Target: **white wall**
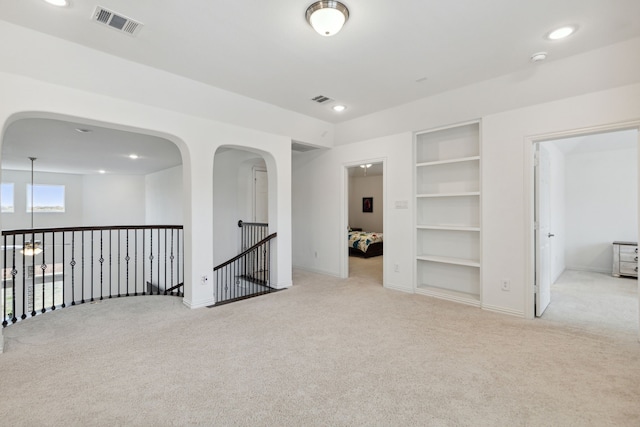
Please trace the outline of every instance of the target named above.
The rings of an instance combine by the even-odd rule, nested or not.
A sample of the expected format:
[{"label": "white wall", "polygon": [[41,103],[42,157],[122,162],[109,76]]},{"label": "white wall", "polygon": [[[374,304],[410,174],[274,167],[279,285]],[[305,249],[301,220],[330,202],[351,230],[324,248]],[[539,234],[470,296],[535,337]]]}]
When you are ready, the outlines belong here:
[{"label": "white wall", "polygon": [[[348,178],[346,167],[384,161],[386,168],[383,179],[386,197],[381,207],[384,209],[384,230],[385,236],[384,277],[383,282],[386,287],[412,292],[413,288],[412,235],[413,210],[412,170],[411,166],[412,150],[412,133],[405,133],[397,135],[359,142],[336,147],[330,150],[319,150],[295,154],[293,161],[293,261],[295,266],[336,276],[347,277],[347,247],[346,243]],[[408,209],[395,208],[395,201],[407,201]],[[394,271],[394,264],[398,264],[398,272]]]},{"label": "white wall", "polygon": [[[34,228],[69,227],[83,225],[83,175],[48,173],[35,171],[34,176],[34,184],[65,185],[65,213],[42,213],[34,212]],[[26,190],[31,181],[31,171],[2,170],[2,183],[14,183],[14,213],[2,213],[1,218],[3,229],[26,229],[31,228],[31,213],[26,213],[27,199]]]},{"label": "white wall", "polygon": [[550,198],[549,202],[550,206],[550,232],[555,235],[550,241],[551,275],[551,282],[554,283],[566,268],[565,255],[566,240],[565,199],[565,155],[552,143],[542,143],[542,146],[546,149],[549,154],[550,164]]},{"label": "white wall", "polygon": [[[349,182],[349,226],[361,228],[365,231],[378,232],[384,232],[383,219],[383,208],[384,204],[383,195],[383,175],[377,175],[375,176],[358,176],[350,177]],[[362,201],[363,197],[373,197],[373,212],[367,213],[362,210]]]},{"label": "white wall", "polygon": [[156,225],[179,225],[183,224],[184,201],[183,194],[183,165],[171,168],[146,175],[145,180],[145,223]]},{"label": "white wall", "polygon": [[612,242],[616,240],[637,241],[638,233],[638,203],[637,148],[627,149],[593,151],[566,155],[566,268],[574,270],[582,270],[611,273],[612,267]]},{"label": "white wall", "polygon": [[83,208],[82,225],[87,226],[130,225],[145,225],[145,177],[141,175],[108,175],[83,175],[83,185],[82,198]]}]

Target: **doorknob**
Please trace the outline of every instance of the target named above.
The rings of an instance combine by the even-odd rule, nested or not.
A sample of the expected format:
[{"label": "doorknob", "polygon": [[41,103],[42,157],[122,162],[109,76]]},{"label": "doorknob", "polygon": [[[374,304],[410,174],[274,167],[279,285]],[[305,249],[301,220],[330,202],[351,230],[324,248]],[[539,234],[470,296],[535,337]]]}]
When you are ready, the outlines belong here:
[{"label": "doorknob", "polygon": [[548,237],[551,238],[549,237],[554,237],[555,235],[556,234],[548,233]]}]

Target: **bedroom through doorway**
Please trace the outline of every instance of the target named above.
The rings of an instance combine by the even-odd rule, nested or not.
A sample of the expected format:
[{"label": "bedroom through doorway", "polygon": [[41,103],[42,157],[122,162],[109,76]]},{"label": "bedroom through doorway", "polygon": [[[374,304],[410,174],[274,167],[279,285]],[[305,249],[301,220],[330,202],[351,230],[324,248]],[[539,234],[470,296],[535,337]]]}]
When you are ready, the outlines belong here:
[{"label": "bedroom through doorway", "polygon": [[348,216],[348,232],[347,236],[348,258],[348,277],[383,285],[383,260],[384,212],[383,187],[384,169],[382,161],[375,163],[365,163],[347,168],[348,174]]}]

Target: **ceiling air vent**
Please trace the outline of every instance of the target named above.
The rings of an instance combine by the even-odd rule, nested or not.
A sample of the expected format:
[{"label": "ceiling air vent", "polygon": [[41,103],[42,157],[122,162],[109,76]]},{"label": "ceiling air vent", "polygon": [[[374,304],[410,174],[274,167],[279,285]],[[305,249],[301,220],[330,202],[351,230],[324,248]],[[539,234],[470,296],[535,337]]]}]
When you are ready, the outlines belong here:
[{"label": "ceiling air vent", "polygon": [[106,25],[115,30],[134,36],[141,30],[143,24],[118,13],[112,11],[100,6],[97,6],[94,12],[92,19],[97,22]]},{"label": "ceiling air vent", "polygon": [[330,98],[322,95],[319,95],[312,98],[311,101],[313,101],[320,104],[323,104],[329,101],[333,101]]}]

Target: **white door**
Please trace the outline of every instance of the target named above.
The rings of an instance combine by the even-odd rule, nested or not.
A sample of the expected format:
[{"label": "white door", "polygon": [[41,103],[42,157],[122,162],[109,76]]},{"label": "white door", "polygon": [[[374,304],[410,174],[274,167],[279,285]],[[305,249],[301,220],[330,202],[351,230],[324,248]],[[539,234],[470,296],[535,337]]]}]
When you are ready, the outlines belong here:
[{"label": "white door", "polygon": [[541,316],[551,301],[551,250],[550,239],[554,237],[550,230],[550,161],[548,152],[542,145],[537,143],[535,175],[536,221],[535,241],[536,243],[536,258],[535,262],[536,268],[536,316]]},{"label": "white door", "polygon": [[253,217],[254,222],[263,223],[268,223],[268,178],[267,171],[262,169],[254,169],[254,219]]}]

